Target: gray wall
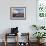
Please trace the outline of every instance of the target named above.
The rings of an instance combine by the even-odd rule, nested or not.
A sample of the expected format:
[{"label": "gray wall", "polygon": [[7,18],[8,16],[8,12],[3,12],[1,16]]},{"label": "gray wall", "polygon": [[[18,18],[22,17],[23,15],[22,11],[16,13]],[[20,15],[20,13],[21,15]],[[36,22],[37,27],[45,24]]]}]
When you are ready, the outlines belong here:
[{"label": "gray wall", "polygon": [[[15,26],[19,27],[19,32],[26,32],[24,33],[29,32],[30,33],[30,37],[32,37],[32,33],[35,31],[32,31],[31,25],[34,24],[36,24],[36,0],[0,0],[0,34],[2,34],[6,32],[10,32],[9,28],[13,27],[17,27]],[[24,7],[22,6],[26,7],[26,20],[10,20],[10,7]],[[0,38],[1,38],[1,37],[0,36]]]}]

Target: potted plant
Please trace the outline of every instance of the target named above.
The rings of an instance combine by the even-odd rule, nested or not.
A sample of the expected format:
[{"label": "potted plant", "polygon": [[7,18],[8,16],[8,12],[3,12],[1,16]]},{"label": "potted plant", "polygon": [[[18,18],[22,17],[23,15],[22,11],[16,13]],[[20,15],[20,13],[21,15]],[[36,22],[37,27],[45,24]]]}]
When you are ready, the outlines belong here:
[{"label": "potted plant", "polygon": [[43,36],[46,36],[46,33],[44,32],[36,32],[33,34],[37,39],[38,43],[40,43],[40,41],[42,38],[46,38]]}]

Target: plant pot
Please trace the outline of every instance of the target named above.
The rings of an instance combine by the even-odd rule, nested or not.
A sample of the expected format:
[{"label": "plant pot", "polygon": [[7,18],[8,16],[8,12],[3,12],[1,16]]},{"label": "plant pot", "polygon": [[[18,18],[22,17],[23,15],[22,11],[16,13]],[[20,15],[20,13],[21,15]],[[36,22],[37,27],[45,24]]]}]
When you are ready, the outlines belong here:
[{"label": "plant pot", "polygon": [[40,43],[44,43],[44,40],[46,39],[40,39]]},{"label": "plant pot", "polygon": [[39,44],[43,43],[45,39],[37,39],[37,41]]}]

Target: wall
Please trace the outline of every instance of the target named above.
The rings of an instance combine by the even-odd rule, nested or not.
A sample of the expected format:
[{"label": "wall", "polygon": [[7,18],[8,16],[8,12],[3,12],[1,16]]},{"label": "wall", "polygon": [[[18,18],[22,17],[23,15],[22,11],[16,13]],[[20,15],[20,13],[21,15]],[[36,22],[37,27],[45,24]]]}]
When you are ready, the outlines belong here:
[{"label": "wall", "polygon": [[[17,27],[15,26],[19,27],[19,32],[30,32],[30,36],[32,36],[32,32],[33,32],[31,28],[32,23],[33,24],[36,24],[36,0],[0,0],[0,34],[2,34],[6,32],[10,32],[9,28],[13,27]],[[22,6],[26,7],[26,20],[10,20],[10,7],[24,7]]]}]

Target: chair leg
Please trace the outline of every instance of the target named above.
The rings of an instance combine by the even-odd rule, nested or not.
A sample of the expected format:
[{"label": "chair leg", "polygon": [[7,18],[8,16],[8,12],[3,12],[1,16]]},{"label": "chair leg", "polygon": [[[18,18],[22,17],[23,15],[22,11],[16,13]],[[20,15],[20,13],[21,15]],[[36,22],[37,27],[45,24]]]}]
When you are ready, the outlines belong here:
[{"label": "chair leg", "polygon": [[6,41],[4,42],[5,46],[7,46],[7,42]]}]

